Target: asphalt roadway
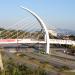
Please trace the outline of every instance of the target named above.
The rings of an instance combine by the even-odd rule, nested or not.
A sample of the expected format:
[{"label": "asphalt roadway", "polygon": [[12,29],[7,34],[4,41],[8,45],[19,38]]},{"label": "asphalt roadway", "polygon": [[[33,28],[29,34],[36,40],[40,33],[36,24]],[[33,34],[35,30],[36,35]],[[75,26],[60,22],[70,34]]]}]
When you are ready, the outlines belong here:
[{"label": "asphalt roadway", "polygon": [[[60,68],[64,66],[66,66],[70,68],[71,69],[75,69],[75,61],[74,60],[72,61],[73,60],[64,59],[64,57],[62,58],[51,55],[43,54],[35,52],[23,52],[26,56],[37,59],[38,60],[41,62],[47,62],[54,66],[58,68]],[[6,52],[8,56],[9,56],[13,57],[13,54],[8,52]],[[14,58],[15,58],[16,57],[14,57]]]}]

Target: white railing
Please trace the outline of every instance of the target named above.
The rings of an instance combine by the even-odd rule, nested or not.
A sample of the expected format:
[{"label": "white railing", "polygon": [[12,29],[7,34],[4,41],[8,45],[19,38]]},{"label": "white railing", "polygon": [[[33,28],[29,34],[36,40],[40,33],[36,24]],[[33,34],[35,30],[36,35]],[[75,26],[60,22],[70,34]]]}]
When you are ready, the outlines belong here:
[{"label": "white railing", "polygon": [[[11,44],[24,43],[47,43],[44,41],[40,41],[33,39],[0,39],[0,44]],[[66,40],[56,39],[49,39],[49,43],[52,44],[62,44],[75,45],[75,41],[70,40]]]}]

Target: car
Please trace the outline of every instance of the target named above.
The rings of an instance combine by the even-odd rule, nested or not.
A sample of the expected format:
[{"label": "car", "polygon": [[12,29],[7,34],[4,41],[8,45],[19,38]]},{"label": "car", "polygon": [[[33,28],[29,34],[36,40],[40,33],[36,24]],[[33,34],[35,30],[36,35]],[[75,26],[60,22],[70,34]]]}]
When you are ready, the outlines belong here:
[{"label": "car", "polygon": [[68,49],[63,51],[65,52],[63,53],[67,53],[66,54],[75,56],[75,50],[73,49]]}]

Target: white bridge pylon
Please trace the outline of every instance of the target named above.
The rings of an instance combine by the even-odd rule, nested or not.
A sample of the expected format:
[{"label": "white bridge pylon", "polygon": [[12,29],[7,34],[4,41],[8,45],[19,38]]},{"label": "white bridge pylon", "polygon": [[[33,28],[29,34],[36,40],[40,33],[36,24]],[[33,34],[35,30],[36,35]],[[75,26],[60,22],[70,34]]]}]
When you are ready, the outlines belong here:
[{"label": "white bridge pylon", "polygon": [[48,55],[50,51],[49,50],[50,46],[49,41],[49,35],[48,30],[45,24],[41,18],[34,12],[30,10],[27,8],[25,8],[21,6],[21,9],[22,7],[25,11],[26,10],[34,16],[40,24],[45,33],[44,38],[45,36],[45,40],[44,40],[46,43],[46,52]]}]

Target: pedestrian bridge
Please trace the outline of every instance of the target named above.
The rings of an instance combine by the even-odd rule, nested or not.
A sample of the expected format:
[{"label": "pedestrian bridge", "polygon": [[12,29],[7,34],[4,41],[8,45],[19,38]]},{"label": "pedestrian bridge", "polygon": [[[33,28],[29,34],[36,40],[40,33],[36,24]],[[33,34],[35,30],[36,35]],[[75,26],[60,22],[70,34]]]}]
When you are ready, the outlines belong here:
[{"label": "pedestrian bridge", "polygon": [[[49,52],[50,48],[50,44],[64,44],[71,45],[75,45],[75,41],[69,40],[55,39],[50,38],[49,35],[50,37],[48,29],[46,26],[46,25],[42,19],[34,12],[28,9],[21,6],[21,8],[28,12],[29,12],[30,15],[26,18],[26,16],[24,20],[20,21],[20,22],[13,25],[7,26],[7,25],[0,27],[0,31],[1,29],[0,34],[0,45],[7,44],[21,44],[30,43],[28,44],[35,43],[42,43],[46,45],[46,53],[49,54],[50,50]],[[43,41],[41,40],[36,39],[37,37],[38,39],[41,35],[43,39]],[[56,34],[52,31],[50,31],[51,36],[52,35],[54,35]],[[35,37],[36,38],[33,38],[33,34]],[[31,14],[32,17],[30,17]],[[33,16],[34,18],[35,19],[32,18]],[[31,38],[30,36],[31,34]],[[41,31],[38,31],[39,30]]]},{"label": "pedestrian bridge", "polygon": [[[41,41],[33,39],[0,39],[0,44],[18,44],[16,43],[20,44],[24,44],[27,43],[25,44],[29,43],[29,44],[33,43],[37,44],[35,43],[43,44],[41,43],[45,44],[46,42],[45,41]],[[56,39],[49,39],[49,44],[64,44],[71,45],[75,45],[75,41],[70,40],[66,40]]]},{"label": "pedestrian bridge", "polygon": [[[25,16],[25,19],[21,21],[20,22],[13,25],[8,26],[10,25],[4,25],[0,26],[0,46],[5,45],[10,45],[15,44],[13,45],[18,44],[28,44],[26,43],[31,44],[31,43],[34,44],[32,43],[36,44],[34,43],[39,44],[45,44],[46,46],[46,53],[49,54],[50,52],[50,44],[64,44],[71,45],[75,45],[75,41],[69,40],[55,39],[53,39],[49,38],[49,32],[47,26],[46,28],[46,23],[44,23],[44,21],[34,12],[28,9],[21,6],[21,8],[25,10],[30,13],[31,16],[32,14],[32,17],[28,16],[27,19]],[[3,69],[3,65],[1,55],[0,53],[0,65],[2,71]],[[41,40],[35,39],[34,40],[33,35],[37,37],[34,38],[37,38],[41,35],[43,37],[43,41]],[[57,35],[52,31],[50,31],[51,36],[52,35]],[[39,30],[40,28],[40,32],[37,32]],[[33,19],[34,16],[35,19]],[[42,34],[43,35],[40,34],[41,32]],[[32,32],[35,31],[36,31],[36,32]],[[31,38],[30,36],[31,34]]]}]

